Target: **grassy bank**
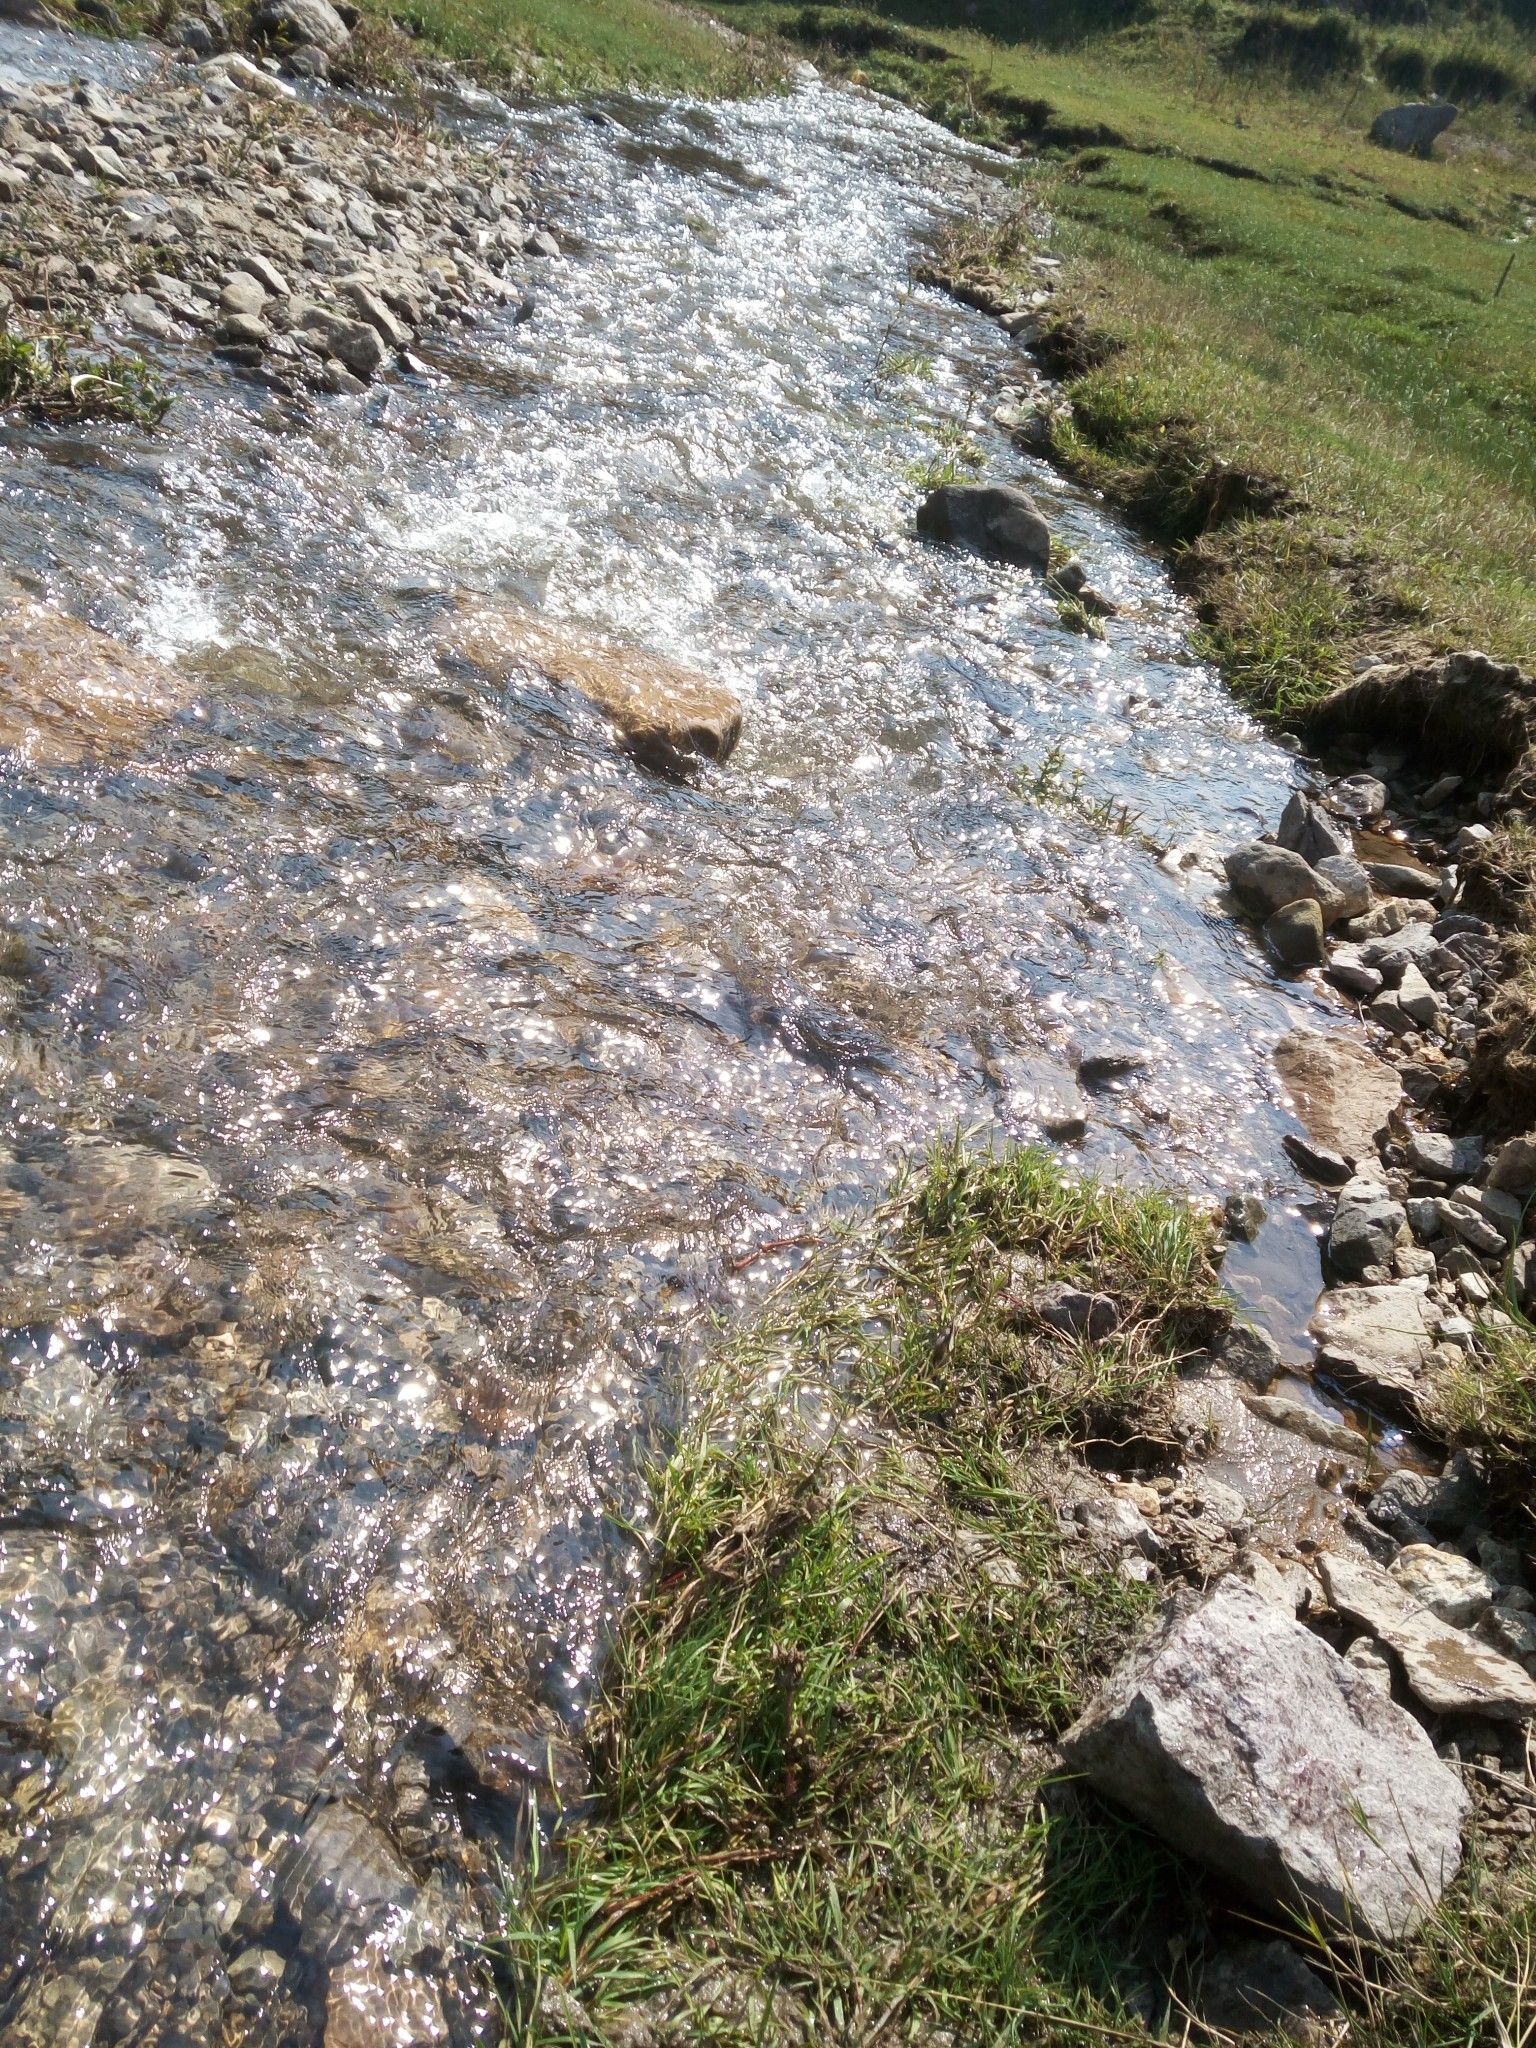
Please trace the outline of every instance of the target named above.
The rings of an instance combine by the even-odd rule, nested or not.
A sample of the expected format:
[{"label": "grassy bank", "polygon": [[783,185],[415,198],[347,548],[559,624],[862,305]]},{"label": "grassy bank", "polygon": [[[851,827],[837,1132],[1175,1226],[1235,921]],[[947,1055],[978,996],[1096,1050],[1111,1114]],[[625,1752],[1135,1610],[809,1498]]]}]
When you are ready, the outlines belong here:
[{"label": "grassy bank", "polygon": [[[1526,239],[1536,207],[1536,67],[1530,43],[1505,21],[1414,27],[1214,6],[1028,11],[1040,41],[994,40],[953,26],[961,7],[892,0],[879,11],[726,3],[729,17],[792,36],[822,62],[900,96],[964,132],[1041,152],[1020,171],[1023,201],[1052,220],[1053,250],[1064,259],[1057,304],[1081,313],[1108,359],[1066,379],[1073,417],[1057,435],[1057,456],[1174,549],[1205,616],[1209,648],[1248,703],[1282,718],[1333,683],[1365,653],[1463,643],[1528,662],[1536,645],[1536,584],[1530,539],[1536,506],[1536,249]],[[1410,47],[1428,77],[1463,78],[1484,62],[1501,96],[1470,103],[1431,163],[1390,154],[1364,139],[1372,114],[1402,96],[1381,74],[1418,75]],[[1197,487],[1217,463],[1273,482],[1279,517],[1230,516]],[[982,5],[975,18],[1001,36],[1025,11]]]},{"label": "grassy bank", "polygon": [[[541,93],[568,94],[623,86],[670,95],[731,96],[767,88],[777,77],[776,59],[761,45],[749,44],[670,0],[362,0],[349,65],[364,77],[389,86],[407,80],[413,58],[446,58],[490,83],[508,84]],[[179,0],[114,0],[117,19],[129,32],[163,34],[181,8]],[[253,8],[248,0],[222,8],[235,44],[244,45]],[[101,33],[101,23],[92,16],[72,16],[69,0],[61,0],[60,13],[84,33]]]},{"label": "grassy bank", "polygon": [[[581,2043],[1142,2042],[1225,2038],[1184,2022],[1209,1954],[1250,1927],[1153,1839],[1053,1776],[1051,1742],[1127,1643],[1153,1596],[1116,1569],[1116,1552],[1063,1536],[1071,1505],[1119,1469],[1155,1472],[1171,1455],[1168,1394],[1180,1358],[1223,1323],[1206,1226],[1166,1198],[1067,1181],[1046,1157],[1024,1151],[980,1161],[949,1150],[861,1236],[793,1281],[721,1363],[701,1408],[656,1474],[650,1591],[619,1632],[592,1738],[594,1801],[508,1901],[509,2039],[521,2048]],[[1505,1870],[1496,1888],[1475,1854],[1463,1883],[1416,1952],[1383,1971],[1346,1958],[1335,1972],[1364,2048],[1431,2048],[1519,2039],[1536,1923],[1528,1872]],[[1082,1280],[1116,1300],[1120,1326],[1097,1344],[1062,1337],[1030,1309],[1032,1294],[1052,1275]]]},{"label": "grassy bank", "polygon": [[[1129,1460],[1156,1456],[1175,1359],[1220,1322],[1206,1230],[1166,1199],[1069,1186],[1041,1154],[982,1164],[949,1153],[861,1239],[793,1282],[719,1366],[708,1399],[656,1479],[651,1595],[632,1613],[609,1662],[605,1705],[593,1735],[600,1824],[575,1828],[515,1903],[509,1954],[516,1981],[515,2042],[583,2041],[637,2010],[667,2040],[909,2039],[924,2028],[957,2038],[1038,2039],[1041,2022],[1118,2026],[1130,2002],[1157,1989],[1149,1959],[1188,1886],[1151,1842],[1070,1800],[1041,1805],[1042,1739],[1064,1724],[1149,1604],[1148,1594],[1059,1533],[1057,1512],[1074,1446]],[[1046,1331],[1018,1297],[1017,1255],[1115,1292],[1122,1328],[1098,1346]]]}]

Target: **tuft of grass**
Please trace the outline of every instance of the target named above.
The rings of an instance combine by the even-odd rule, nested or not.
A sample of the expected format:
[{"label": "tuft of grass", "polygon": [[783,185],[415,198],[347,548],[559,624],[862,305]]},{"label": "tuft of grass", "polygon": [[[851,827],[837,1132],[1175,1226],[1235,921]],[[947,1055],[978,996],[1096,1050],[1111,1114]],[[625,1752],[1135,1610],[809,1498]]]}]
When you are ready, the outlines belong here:
[{"label": "tuft of grass", "polygon": [[[665,2041],[1142,2039],[1132,2001],[1157,1999],[1167,1917],[1192,1880],[1140,1832],[1063,1794],[1043,1796],[1044,1740],[1071,1717],[1148,1606],[1147,1591],[1062,1540],[1049,1463],[1065,1447],[1156,1435],[1162,1395],[1183,1348],[1222,1321],[1207,1224],[1169,1198],[1067,1179],[1046,1155],[1024,1150],[979,1159],[953,1143],[863,1231],[802,1271],[725,1355],[698,1410],[655,1476],[650,1593],[624,1620],[592,1734],[595,1802],[508,1896],[509,2038],[522,2047],[605,2038],[639,2022]],[[1013,1299],[1025,1272],[1089,1276],[1120,1301],[1121,1328],[1102,1345],[1071,1344]]]},{"label": "tuft of grass", "polygon": [[1536,1468],[1536,1329],[1507,1302],[1503,1304],[1511,1326],[1483,1325],[1478,1351],[1466,1353],[1464,1362],[1437,1375],[1430,1392],[1431,1419],[1447,1440],[1481,1451],[1494,1485],[1526,1519],[1536,1525],[1536,1504],[1530,1495],[1530,1475]]},{"label": "tuft of grass", "polygon": [[362,0],[366,19],[388,27],[399,25],[421,47],[467,65],[478,77],[517,84],[545,94],[583,93],[619,86],[650,92],[704,96],[732,96],[767,90],[777,84],[782,70],[772,51],[763,44],[725,35],[707,17],[663,0],[407,0]]},{"label": "tuft of grass", "polygon": [[[1166,846],[1141,830],[1141,815],[1120,799],[1093,796],[1085,789],[1081,770],[1066,771],[1064,747],[1054,744],[1031,775],[1020,775],[1015,785],[1018,795],[1039,806],[1069,810],[1107,835],[1132,840],[1157,855],[1166,852]],[[1069,607],[1076,606],[1087,623],[1081,630],[1096,630],[1099,622],[1075,600],[1066,596],[1057,600],[1064,624]]]},{"label": "tuft of grass", "polygon": [[99,419],[154,426],[169,408],[170,398],[146,364],[136,356],[120,354],[99,358],[78,353],[56,335],[31,338],[0,332],[0,415],[17,414],[52,422]]}]

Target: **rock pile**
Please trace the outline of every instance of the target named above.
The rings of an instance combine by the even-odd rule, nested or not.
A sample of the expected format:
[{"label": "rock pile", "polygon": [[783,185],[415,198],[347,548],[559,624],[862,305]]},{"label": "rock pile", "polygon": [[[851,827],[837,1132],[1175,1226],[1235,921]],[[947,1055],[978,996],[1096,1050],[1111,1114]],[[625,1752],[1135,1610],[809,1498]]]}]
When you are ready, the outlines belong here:
[{"label": "rock pile", "polygon": [[[169,343],[203,337],[222,357],[282,388],[351,392],[405,357],[418,333],[438,322],[467,319],[477,301],[522,301],[529,257],[559,253],[553,238],[530,222],[528,191],[516,168],[421,133],[371,127],[362,117],[341,126],[294,99],[292,88],[244,57],[226,54],[113,94],[91,83],[0,91],[0,191],[9,273],[0,289],[0,317],[21,328],[78,330],[94,323],[116,334]],[[328,0],[274,0],[257,18],[324,25]]]}]

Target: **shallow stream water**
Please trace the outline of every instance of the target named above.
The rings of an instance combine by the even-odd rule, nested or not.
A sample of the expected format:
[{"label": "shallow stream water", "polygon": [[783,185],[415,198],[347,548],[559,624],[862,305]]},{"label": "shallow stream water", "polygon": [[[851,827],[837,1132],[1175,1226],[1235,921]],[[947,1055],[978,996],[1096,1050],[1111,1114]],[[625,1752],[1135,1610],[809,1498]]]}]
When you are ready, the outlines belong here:
[{"label": "shallow stream water", "polygon": [[[1271,824],[1296,773],[1188,652],[1189,621],[1156,561],[990,424],[1027,362],[991,323],[907,282],[909,264],[948,217],[995,193],[1007,166],[874,99],[806,83],[790,97],[717,110],[618,100],[584,112],[465,112],[480,139],[527,151],[568,253],[532,278],[532,318],[499,313],[427,350],[430,372],[318,405],[276,398],[192,349],[163,351],[184,393],[160,432],[4,430],[0,445],[4,563],[33,590],[173,666],[184,701],[101,761],[0,758],[0,894],[6,937],[0,1292],[0,2031],[19,2042],[468,2041],[495,2029],[462,1942],[489,1906],[534,1779],[577,1785],[569,1751],[606,1627],[632,1578],[636,1454],[707,1320],[781,1275],[819,1219],[870,1201],[902,1158],[951,1130],[1029,1138],[1089,1047],[1134,1039],[1147,1070],[1092,1097],[1085,1166],[1210,1193],[1262,1188],[1273,1220],[1228,1271],[1294,1357],[1318,1279],[1267,1051],[1297,1021],[1341,1029],[1307,991],[1280,983],[1214,901],[1210,866],[1160,858],[1164,847],[1221,847]],[[582,699],[526,685],[500,691],[433,660],[436,623],[463,592],[502,593],[709,671],[745,699],[741,749],[692,787],[648,777]],[[1065,630],[1038,579],[915,539],[916,470],[962,431],[995,476],[1024,480],[1121,610],[1101,643]],[[50,39],[8,35],[0,66],[46,65]]]}]

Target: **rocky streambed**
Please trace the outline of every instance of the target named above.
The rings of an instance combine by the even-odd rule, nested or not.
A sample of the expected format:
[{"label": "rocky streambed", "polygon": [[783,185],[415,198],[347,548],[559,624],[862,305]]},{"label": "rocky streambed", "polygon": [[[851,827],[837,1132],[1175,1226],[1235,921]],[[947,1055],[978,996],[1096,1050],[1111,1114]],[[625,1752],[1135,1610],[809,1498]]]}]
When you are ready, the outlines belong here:
[{"label": "rocky streambed", "polygon": [[358,105],[345,120],[301,102],[293,85],[238,51],[178,65],[169,52],[119,64],[77,44],[70,54],[92,69],[133,74],[110,87],[90,76],[0,86],[0,192],[6,257],[0,308],[19,332],[97,327],[124,347],[204,337],[224,363],[260,378],[271,391],[356,391],[409,350],[424,329],[470,317],[476,304],[522,302],[527,258],[558,254],[553,237],[530,218],[531,200],[515,154],[480,151]]},{"label": "rocky streambed", "polygon": [[[1355,823],[1411,832],[1405,764],[1356,818],[1245,720],[1188,650],[1188,617],[1157,562],[1012,439],[1049,392],[1029,364],[1029,305],[993,327],[920,282],[925,250],[952,217],[986,202],[1003,167],[893,107],[806,81],[786,99],[719,111],[615,99],[582,113],[444,102],[434,131],[328,96],[39,33],[0,45],[11,196],[0,207],[16,323],[68,316],[107,346],[133,335],[176,398],[158,432],[9,422],[0,458],[5,1063],[3,1454],[5,2023],[16,2040],[471,2041],[497,2025],[476,1949],[535,1819],[581,1798],[580,1730],[606,1633],[636,1581],[641,1468],[721,1310],[736,1314],[936,1135],[1054,1143],[1075,1163],[1230,1209],[1229,1284],[1254,1321],[1185,1385],[1188,1470],[1085,1485],[1070,1526],[1108,1569],[1177,1581],[1248,1570],[1368,1685],[1390,1685],[1463,1754],[1511,1777],[1519,1722],[1427,1686],[1422,1609],[1473,1647],[1517,1706],[1529,1592],[1473,1470],[1430,1471],[1374,1358],[1426,1370],[1500,1260],[1468,1236],[1522,1156],[1449,1150],[1418,1067],[1450,1079],[1489,969],[1440,833],[1411,895]],[[1350,844],[1285,850],[1322,879],[1273,909],[1316,900],[1374,1017],[1270,958],[1231,914],[1222,857],[1281,820]],[[1053,553],[1005,561],[916,531],[935,474],[958,461],[1032,492]],[[1343,935],[1327,862],[1361,858],[1372,929]],[[1321,1308],[1319,1180],[1348,1174]]]}]

